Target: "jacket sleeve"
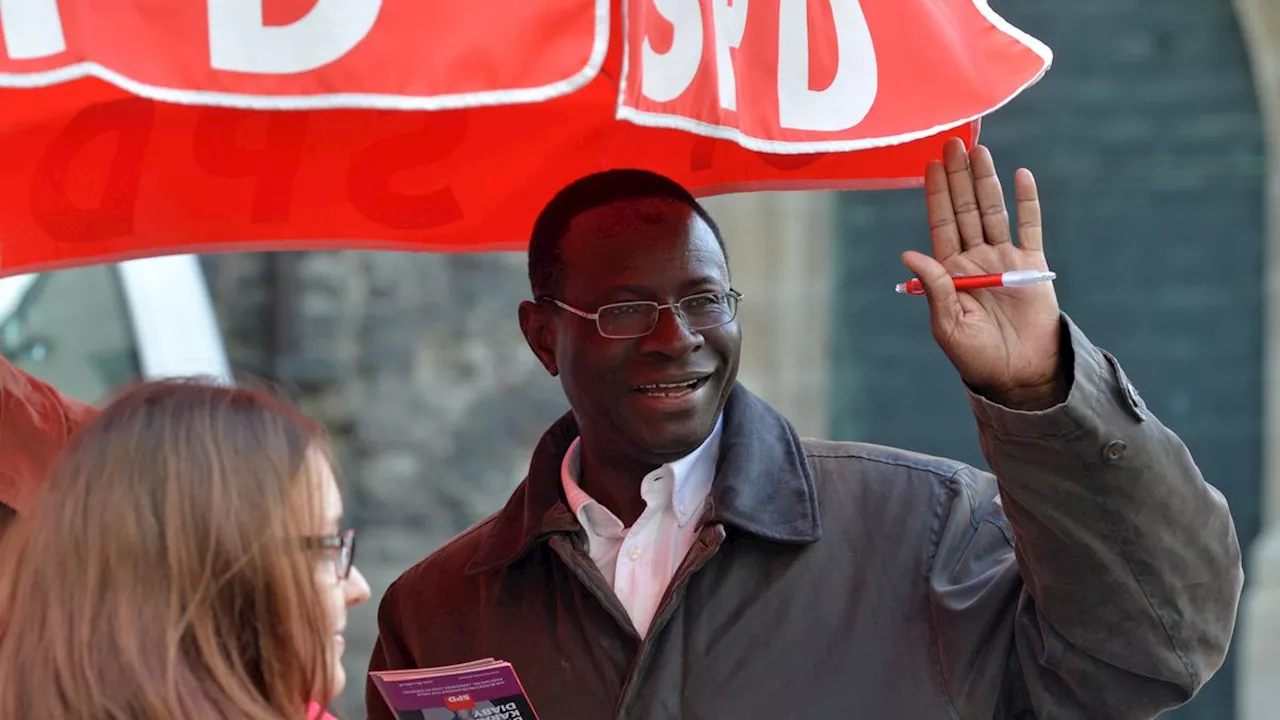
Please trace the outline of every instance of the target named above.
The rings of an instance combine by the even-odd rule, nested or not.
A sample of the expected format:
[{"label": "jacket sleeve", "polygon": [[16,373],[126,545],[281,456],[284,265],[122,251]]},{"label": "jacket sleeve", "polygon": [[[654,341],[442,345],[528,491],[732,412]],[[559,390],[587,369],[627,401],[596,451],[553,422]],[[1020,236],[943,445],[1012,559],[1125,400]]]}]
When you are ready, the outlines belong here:
[{"label": "jacket sleeve", "polygon": [[[399,623],[398,580],[390,585],[379,604],[378,613],[378,635],[369,663],[369,674],[376,671],[412,669],[417,667],[410,652],[401,640]],[[372,675],[367,675],[366,680],[365,703],[368,720],[396,720],[396,716],[392,712],[372,679]]]},{"label": "jacket sleeve", "polygon": [[50,385],[26,373],[0,356],[0,502],[21,513],[25,511],[70,436],[98,412],[93,406],[65,396]]},{"label": "jacket sleeve", "polygon": [[930,582],[945,686],[963,718],[1145,719],[1190,700],[1225,660],[1244,579],[1238,541],[1225,498],[1204,480],[1183,443],[1152,415],[1112,355],[1092,345],[1068,317],[1063,316],[1063,340],[1073,372],[1069,398],[1060,406],[1037,412],[1013,411],[970,394],[982,448],[995,477],[968,468],[957,480],[958,491],[942,529]]}]

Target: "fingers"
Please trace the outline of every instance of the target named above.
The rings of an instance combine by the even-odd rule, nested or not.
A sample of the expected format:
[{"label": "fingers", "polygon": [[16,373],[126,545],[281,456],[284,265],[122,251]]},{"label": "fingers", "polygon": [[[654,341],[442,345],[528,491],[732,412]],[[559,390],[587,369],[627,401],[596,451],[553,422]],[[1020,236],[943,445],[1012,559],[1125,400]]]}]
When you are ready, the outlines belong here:
[{"label": "fingers", "polygon": [[948,334],[960,312],[959,302],[952,277],[940,263],[925,254],[913,251],[905,251],[901,257],[902,261],[924,287],[935,329]]},{"label": "fingers", "polygon": [[[942,261],[956,254],[985,244],[998,245],[1013,242],[1009,220],[1010,216],[991,153],[986,147],[978,145],[966,154],[963,141],[953,138],[945,144],[943,162],[933,161],[926,167],[925,182],[932,243],[935,259]],[[1019,222],[1018,243],[1021,248],[1042,251],[1042,236],[1038,198],[1033,179],[1028,171],[1020,169],[1015,177],[1015,193]]]},{"label": "fingers", "polygon": [[987,244],[995,245],[1012,242],[1008,213],[1005,203],[1002,189],[990,151],[986,147],[979,145],[974,148],[970,155],[977,204],[980,215],[984,238]]},{"label": "fingers", "polygon": [[1015,189],[1016,211],[1018,222],[1018,244],[1022,249],[1043,252],[1043,238],[1041,212],[1035,180],[1030,170],[1020,169],[1015,174]]},{"label": "fingers", "polygon": [[946,171],[942,162],[934,160],[927,165],[925,176],[926,204],[930,227],[931,241],[934,257],[940,261],[959,253],[962,249],[960,237],[955,217]]},{"label": "fingers", "polygon": [[951,200],[960,237],[961,246],[965,250],[982,245],[984,241],[983,225],[976,196],[969,160],[962,141],[954,138],[947,142],[944,148],[944,161]]}]

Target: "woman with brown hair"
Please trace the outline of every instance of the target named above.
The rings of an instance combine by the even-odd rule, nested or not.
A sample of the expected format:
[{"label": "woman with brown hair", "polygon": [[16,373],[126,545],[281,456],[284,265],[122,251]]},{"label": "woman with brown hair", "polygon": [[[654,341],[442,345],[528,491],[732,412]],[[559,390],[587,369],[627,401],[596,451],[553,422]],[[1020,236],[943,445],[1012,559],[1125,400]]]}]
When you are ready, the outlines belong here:
[{"label": "woman with brown hair", "polygon": [[33,504],[0,540],[0,717],[85,720],[271,719],[314,717],[346,684],[340,660],[347,609],[369,599],[369,585],[351,565],[355,534],[339,532],[343,505],[319,425],[262,392],[178,381],[143,384],[116,399],[72,438]]}]

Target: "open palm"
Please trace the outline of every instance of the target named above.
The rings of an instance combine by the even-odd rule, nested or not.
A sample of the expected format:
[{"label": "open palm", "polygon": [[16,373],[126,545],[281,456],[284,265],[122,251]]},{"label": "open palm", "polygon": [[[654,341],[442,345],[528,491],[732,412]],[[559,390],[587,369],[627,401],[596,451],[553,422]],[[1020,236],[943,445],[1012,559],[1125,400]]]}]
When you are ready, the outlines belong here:
[{"label": "open palm", "polygon": [[902,260],[922,282],[930,305],[932,331],[937,342],[967,384],[996,402],[1040,405],[1060,392],[1060,320],[1057,298],[1052,284],[958,292],[951,277],[1025,269],[1048,270],[1043,248],[1040,206],[1034,179],[1029,171],[1020,168],[1015,175],[1015,194],[1018,222],[1017,244],[1013,242],[1009,215],[990,152],[980,144],[967,153],[962,142],[955,138],[945,145],[944,160],[929,163],[925,184],[933,257],[913,251],[904,252]]}]

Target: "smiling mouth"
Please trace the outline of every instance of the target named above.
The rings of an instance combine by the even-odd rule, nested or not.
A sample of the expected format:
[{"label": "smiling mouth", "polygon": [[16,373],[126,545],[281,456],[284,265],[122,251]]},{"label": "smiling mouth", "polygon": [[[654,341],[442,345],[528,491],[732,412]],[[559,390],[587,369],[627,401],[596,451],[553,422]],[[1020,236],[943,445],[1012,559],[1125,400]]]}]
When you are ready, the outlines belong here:
[{"label": "smiling mouth", "polygon": [[651,397],[661,397],[666,398],[679,397],[690,394],[706,384],[711,376],[705,376],[693,380],[677,383],[657,383],[640,385],[633,388],[632,392]]}]

